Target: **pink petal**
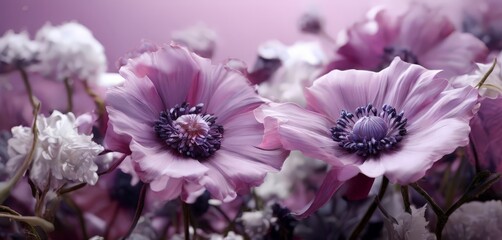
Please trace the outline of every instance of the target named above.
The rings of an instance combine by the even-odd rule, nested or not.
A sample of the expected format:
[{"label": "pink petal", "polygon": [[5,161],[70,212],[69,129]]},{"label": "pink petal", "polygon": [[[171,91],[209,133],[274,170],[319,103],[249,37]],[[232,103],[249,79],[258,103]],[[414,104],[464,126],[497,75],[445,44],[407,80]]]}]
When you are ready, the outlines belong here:
[{"label": "pink petal", "polygon": [[165,107],[172,107],[177,104],[180,104],[187,100],[187,96],[190,91],[193,81],[197,78],[200,71],[199,67],[194,59],[195,55],[189,52],[184,48],[172,44],[164,46],[160,49],[154,52],[144,54],[139,57],[129,61],[127,65],[121,69],[121,75],[123,71],[130,71],[140,78],[146,77],[151,81],[157,90],[159,94]]},{"label": "pink petal", "polygon": [[190,93],[189,100],[192,104],[205,103],[207,112],[213,114],[218,117],[218,123],[224,124],[232,117],[241,113],[251,111],[260,105],[263,101],[249,84],[247,79],[239,72],[220,65],[216,66],[212,65],[208,59],[199,59],[202,71],[198,78],[195,79],[193,89],[195,92]]},{"label": "pink petal", "polygon": [[[340,171],[343,169],[332,168],[327,174],[320,187],[315,197],[309,205],[305,209],[295,213],[299,218],[305,218],[313,213],[323,206],[326,202],[330,200],[334,193],[344,184],[347,179],[341,180],[339,179]],[[344,169],[343,170],[346,171],[345,178],[354,177],[359,172],[353,168],[350,169],[352,170]]]},{"label": "pink petal", "polygon": [[242,114],[234,116],[231,120],[224,125],[225,131],[222,143],[221,149],[241,156],[246,159],[271,166],[274,169],[280,169],[285,159],[289,154],[289,151],[284,150],[278,146],[271,148],[259,147],[263,138],[264,128],[263,124],[260,124],[255,118],[253,112],[247,112]]},{"label": "pink petal", "polygon": [[488,53],[488,50],[483,42],[470,34],[466,33],[454,32],[433,48],[421,55],[419,61],[425,68],[433,69],[446,70],[440,76],[447,78],[468,73],[475,68],[474,62],[484,61]]},{"label": "pink petal", "polygon": [[[346,155],[345,152],[337,151],[338,147],[338,143],[331,139],[331,134],[330,130],[335,124],[323,116],[311,111],[305,110],[294,104],[287,103],[283,104],[270,104],[270,106],[264,105],[254,112],[259,122],[263,122],[265,127],[265,138],[261,146],[265,148],[272,142],[276,142],[279,139],[283,148],[289,150],[298,150],[308,157],[324,160],[332,165],[339,166],[342,164],[336,157],[338,157],[342,160],[352,163],[353,159],[345,159],[341,157]],[[272,140],[267,140],[267,138],[272,138]]]},{"label": "pink petal", "polygon": [[160,177],[166,176],[172,178],[198,179],[208,171],[208,168],[206,167],[197,160],[180,156],[176,154],[171,153],[170,150],[165,147],[158,147],[152,148],[143,146],[134,140],[131,143],[130,147],[132,151],[131,159],[132,159],[139,177],[145,182],[150,182]]},{"label": "pink petal", "polygon": [[379,160],[386,170],[385,174],[391,182],[401,184],[408,184],[416,181],[423,177],[428,169],[430,169],[434,162],[440,160],[443,156],[452,152],[459,146],[464,146],[468,144],[468,136],[470,128],[467,121],[455,119],[446,119],[438,122],[426,129],[423,129],[415,133],[411,133],[405,137],[401,143],[401,148],[393,153],[383,154]]}]

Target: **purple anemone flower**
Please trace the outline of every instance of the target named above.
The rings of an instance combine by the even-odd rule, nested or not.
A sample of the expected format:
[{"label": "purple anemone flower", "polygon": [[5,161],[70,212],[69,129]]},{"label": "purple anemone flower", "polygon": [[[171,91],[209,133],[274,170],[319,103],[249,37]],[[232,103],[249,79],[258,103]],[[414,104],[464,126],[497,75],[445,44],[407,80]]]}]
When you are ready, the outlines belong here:
[{"label": "purple anemone flower", "polygon": [[126,80],[123,86],[112,89],[107,94],[109,125],[105,139],[105,144],[109,150],[130,154],[130,160],[135,171],[141,181],[148,183],[153,191],[162,192],[165,199],[172,199],[179,196],[188,203],[194,196],[208,190],[214,198],[224,201],[229,201],[235,198],[237,193],[248,189],[261,183],[267,172],[276,171],[280,168],[288,152],[283,150],[267,150],[258,147],[263,138],[264,128],[254,117],[253,110],[264,103],[241,73],[221,65],[212,65],[210,60],[202,58],[175,44],[165,46],[154,52],[146,53],[129,61],[127,65],[121,68],[120,73]]},{"label": "purple anemone flower", "polygon": [[439,71],[429,70],[417,65],[404,62],[396,57],[387,68],[377,73],[361,70],[333,71],[314,81],[314,85],[306,89],[307,109],[294,104],[275,104],[271,106],[264,106],[255,111],[257,117],[265,126],[265,137],[261,147],[270,148],[282,147],[288,150],[299,150],[306,156],[326,161],[331,167],[311,207],[303,216],[308,215],[325,203],[344,182],[360,173],[370,178],[374,178],[384,175],[393,183],[409,184],[423,177],[428,169],[443,156],[468,143],[469,122],[474,113],[478,98],[477,91],[470,86],[459,88],[451,88],[446,79],[436,78]]},{"label": "purple anemone flower", "polygon": [[468,72],[475,67],[474,62],[482,62],[486,56],[488,51],[482,42],[470,34],[455,31],[455,27],[447,17],[440,14],[438,10],[432,9],[420,4],[412,4],[405,12],[398,14],[384,8],[376,8],[370,11],[368,19],[356,23],[339,35],[339,47],[336,51],[335,59],[328,65],[328,70],[337,69],[343,70],[350,69],[356,69],[378,71],[388,66],[394,57],[399,56],[403,61],[421,65],[429,69],[445,70],[440,74],[445,77],[460,75]]}]

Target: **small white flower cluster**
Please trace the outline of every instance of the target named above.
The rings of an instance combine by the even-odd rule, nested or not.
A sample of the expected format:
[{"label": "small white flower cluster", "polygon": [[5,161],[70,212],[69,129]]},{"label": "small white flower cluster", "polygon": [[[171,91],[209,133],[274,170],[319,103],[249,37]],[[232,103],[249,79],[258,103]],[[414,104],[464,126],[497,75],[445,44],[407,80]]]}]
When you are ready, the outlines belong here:
[{"label": "small white flower cluster", "polygon": [[273,56],[281,60],[282,65],[273,75],[268,81],[262,83],[257,90],[259,94],[274,101],[285,102],[293,102],[304,106],[306,102],[304,95],[304,89],[312,84],[313,79],[319,74],[327,59],[319,42],[300,42],[288,47],[277,41],[271,41],[260,46],[259,55],[268,60]]},{"label": "small white flower cluster", "polygon": [[489,201],[487,202],[472,202],[464,204],[451,215],[443,231],[443,237],[446,239],[463,239],[467,240],[484,239],[492,239],[490,240],[500,239],[502,235],[502,201]]},{"label": "small white flower cluster", "polygon": [[225,237],[221,235],[214,234],[208,239],[211,240],[244,240],[244,237],[233,232],[234,231],[229,231],[227,235]]},{"label": "small white flower cluster", "polygon": [[38,44],[30,39],[27,32],[24,31],[17,34],[11,30],[8,30],[0,39],[0,73],[8,72],[16,69],[17,68],[23,68],[28,66],[36,61],[36,57],[39,49]]},{"label": "small white flower cluster", "polygon": [[272,199],[274,198],[285,199],[289,197],[295,184],[303,180],[310,175],[315,173],[315,171],[326,166],[324,162],[306,157],[298,151],[292,151],[284,163],[280,172],[267,174],[263,184],[255,188],[256,194],[265,199]]},{"label": "small white flower cluster", "polygon": [[427,228],[428,223],[425,218],[426,204],[421,208],[417,209],[411,205],[411,214],[404,212],[404,211],[396,217],[397,223],[393,223],[387,222],[387,227],[390,240],[435,240],[436,238]]},{"label": "small white flower cluster", "polygon": [[35,40],[40,44],[40,55],[39,57],[40,63],[34,66],[34,70],[51,79],[62,81],[67,78],[95,82],[101,74],[105,72],[106,68],[106,59],[103,46],[96,40],[89,29],[78,23],[74,22],[70,22],[59,26],[54,26],[47,24],[37,32]]},{"label": "small white flower cluster", "polygon": [[263,211],[243,212],[241,219],[246,233],[250,238],[252,240],[258,240],[263,238],[268,232],[271,226],[276,220],[272,217],[272,212],[267,210],[271,209],[267,209]]},{"label": "small white flower cluster", "polygon": [[178,31],[176,31],[171,34],[171,39],[175,42],[184,45],[197,54],[202,57],[208,58],[212,58],[214,51],[216,47],[216,42],[217,36],[216,32],[202,24],[200,24]]},{"label": "small white flower cluster", "polygon": [[[92,135],[82,134],[78,132],[78,124],[80,121],[71,113],[65,114],[55,111],[48,117],[39,116],[36,123],[39,132],[34,152],[34,157],[30,171],[30,178],[38,188],[43,189],[48,188],[52,190],[59,188],[65,183],[70,182],[84,182],[93,185],[97,182],[98,176],[96,172],[98,167],[94,162],[99,153],[103,151],[103,147],[92,141]],[[10,157],[7,166],[10,172],[16,172],[26,157],[30,152],[33,140],[32,128],[26,127],[18,126],[11,129],[13,136],[8,142],[8,153]]]}]

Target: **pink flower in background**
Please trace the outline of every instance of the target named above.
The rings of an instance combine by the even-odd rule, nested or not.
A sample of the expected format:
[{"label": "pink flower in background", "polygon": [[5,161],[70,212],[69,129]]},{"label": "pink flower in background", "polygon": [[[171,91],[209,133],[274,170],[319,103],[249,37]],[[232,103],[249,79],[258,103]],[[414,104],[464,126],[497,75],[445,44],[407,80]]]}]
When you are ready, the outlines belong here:
[{"label": "pink flower in background", "polygon": [[306,92],[307,111],[294,104],[275,104],[271,106],[266,105],[255,111],[258,119],[265,124],[265,137],[261,147],[267,148],[282,147],[288,150],[301,150],[306,156],[323,160],[332,166],[313,204],[306,214],[313,212],[329,199],[342,183],[360,173],[372,178],[384,175],[393,183],[407,184],[422,178],[435,161],[459,147],[468,144],[469,122],[472,117],[477,100],[477,92],[470,86],[455,89],[449,88],[448,81],[437,78],[438,71],[431,71],[395,58],[387,68],[378,73],[356,70],[340,71],[336,70],[316,80]]},{"label": "pink flower in background", "polygon": [[339,43],[335,58],[327,70],[338,69],[342,70],[351,69],[356,69],[377,71],[387,67],[394,57],[399,56],[403,61],[421,65],[429,69],[444,70],[442,76],[447,77],[466,73],[474,68],[473,61],[482,62],[486,56],[488,50],[482,42],[470,34],[458,32],[450,21],[437,10],[418,4],[411,4],[404,13],[398,14],[384,8],[376,8],[369,12],[368,19],[356,23],[340,34]]},{"label": "pink flower in background", "polygon": [[130,154],[131,164],[141,181],[148,183],[153,191],[162,192],[165,200],[180,196],[185,202],[207,189],[214,198],[225,201],[234,199],[238,191],[246,191],[251,187],[261,183],[267,172],[276,171],[280,168],[287,154],[284,150],[265,150],[257,147],[263,138],[263,125],[254,119],[253,110],[264,103],[240,72],[227,68],[222,65],[212,65],[210,61],[189,52],[183,47],[172,44],[151,53],[146,53],[131,61],[120,71],[126,81],[123,86],[110,90],[107,95],[109,119],[109,126],[105,139],[105,146],[111,150]]},{"label": "pink flower in background", "polygon": [[477,1],[469,0],[463,0],[463,16],[462,27],[463,31],[470,33],[477,37],[486,44],[489,49],[496,52],[502,50],[502,2],[498,0],[475,0]]}]

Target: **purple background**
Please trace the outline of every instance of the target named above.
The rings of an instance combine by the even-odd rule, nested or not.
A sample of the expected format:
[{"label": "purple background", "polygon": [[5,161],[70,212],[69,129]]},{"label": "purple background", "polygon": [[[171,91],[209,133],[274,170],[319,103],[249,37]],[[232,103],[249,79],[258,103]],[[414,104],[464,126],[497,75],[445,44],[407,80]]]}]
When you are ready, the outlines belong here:
[{"label": "purple background", "polygon": [[98,40],[104,45],[108,60],[109,71],[115,71],[115,61],[127,52],[139,46],[141,39],[146,39],[158,43],[169,42],[172,31],[182,29],[201,22],[216,31],[218,35],[218,44],[215,56],[215,61],[221,61],[229,57],[243,59],[249,65],[253,64],[257,47],[261,43],[270,39],[277,39],[285,43],[290,44],[299,39],[308,39],[313,37],[300,33],[297,29],[297,22],[300,15],[307,9],[316,7],[326,20],[326,30],[331,36],[335,37],[338,31],[356,20],[361,18],[375,0],[320,0],[316,1],[310,0],[197,0],[52,0],[2,0],[0,4],[0,35],[9,29],[19,30],[28,30],[32,37],[41,26],[48,21],[55,25],[66,21],[75,20],[87,26]]}]

